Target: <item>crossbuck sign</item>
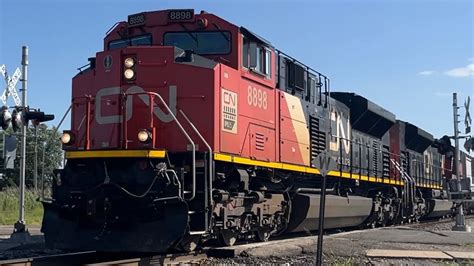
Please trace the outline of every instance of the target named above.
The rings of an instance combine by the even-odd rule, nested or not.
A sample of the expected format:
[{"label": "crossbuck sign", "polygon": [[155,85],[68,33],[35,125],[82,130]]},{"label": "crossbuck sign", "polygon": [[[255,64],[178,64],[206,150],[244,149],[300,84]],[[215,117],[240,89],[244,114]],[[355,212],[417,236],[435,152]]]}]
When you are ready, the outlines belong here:
[{"label": "crossbuck sign", "polygon": [[3,76],[5,81],[7,85],[3,93],[0,97],[0,98],[4,105],[6,105],[8,97],[10,94],[12,96],[16,106],[19,106],[21,103],[20,99],[16,90],[15,87],[20,78],[22,74],[19,68],[16,69],[12,77],[9,76],[6,70],[6,66],[1,64],[0,69],[0,74]]},{"label": "crossbuck sign", "polygon": [[336,165],[335,161],[331,158],[331,156],[329,152],[325,150],[326,151],[321,152],[314,160],[313,163],[316,167],[320,171],[321,175],[326,176],[330,171],[335,169]]}]

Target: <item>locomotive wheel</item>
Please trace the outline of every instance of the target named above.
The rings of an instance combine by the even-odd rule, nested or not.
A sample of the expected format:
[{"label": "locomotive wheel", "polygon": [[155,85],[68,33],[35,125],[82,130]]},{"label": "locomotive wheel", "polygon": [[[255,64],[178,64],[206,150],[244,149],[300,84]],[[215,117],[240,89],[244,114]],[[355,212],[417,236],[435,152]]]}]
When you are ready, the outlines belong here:
[{"label": "locomotive wheel", "polygon": [[237,233],[236,233],[232,230],[221,230],[218,237],[219,243],[222,246],[232,246],[236,243],[237,239]]},{"label": "locomotive wheel", "polygon": [[188,235],[183,238],[183,240],[179,243],[178,247],[185,252],[191,252],[195,250],[198,245],[200,238],[200,236],[192,236]]},{"label": "locomotive wheel", "polygon": [[256,239],[261,242],[267,242],[269,239],[271,235],[271,234],[268,230],[262,229],[260,229],[256,231]]}]

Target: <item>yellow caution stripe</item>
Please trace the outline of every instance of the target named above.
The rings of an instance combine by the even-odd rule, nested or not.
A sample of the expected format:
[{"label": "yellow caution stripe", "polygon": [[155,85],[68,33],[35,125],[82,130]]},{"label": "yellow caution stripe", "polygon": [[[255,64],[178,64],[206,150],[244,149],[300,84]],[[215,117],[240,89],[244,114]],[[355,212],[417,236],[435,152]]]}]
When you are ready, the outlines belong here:
[{"label": "yellow caution stripe", "polygon": [[166,151],[162,150],[89,150],[87,151],[66,151],[66,159],[90,158],[165,158]]},{"label": "yellow caution stripe", "polygon": [[[214,160],[219,161],[228,162],[240,164],[256,166],[293,171],[314,174],[320,174],[319,170],[315,168],[303,166],[284,163],[274,162],[269,162],[257,160],[231,155],[226,154],[214,153]],[[344,172],[336,171],[331,171],[327,174],[330,176],[339,177],[358,180],[371,182],[388,184],[395,185],[404,185],[405,182],[386,178],[376,177],[370,177],[353,173]],[[434,186],[419,186],[422,187],[440,189],[443,187],[432,185]]]}]

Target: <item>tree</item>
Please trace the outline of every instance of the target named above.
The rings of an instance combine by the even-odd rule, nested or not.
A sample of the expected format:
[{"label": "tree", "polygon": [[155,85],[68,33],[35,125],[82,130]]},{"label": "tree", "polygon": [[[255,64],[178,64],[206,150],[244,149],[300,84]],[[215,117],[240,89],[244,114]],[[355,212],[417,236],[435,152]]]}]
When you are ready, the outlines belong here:
[{"label": "tree", "polygon": [[[48,128],[48,126],[44,124],[40,124],[38,127],[32,126],[28,127],[26,153],[26,181],[29,186],[34,185],[34,171],[35,149],[35,145],[37,145],[37,155],[38,165],[37,169],[38,185],[40,181],[41,173],[45,175],[45,180],[50,180],[53,174],[53,170],[61,166],[63,161],[63,152],[61,148],[60,134],[55,127]],[[43,159],[45,164],[43,166]],[[44,153],[44,160],[43,158]]]},{"label": "tree", "polygon": [[[35,150],[35,146],[37,142],[37,148],[38,170],[37,174],[38,178],[38,188],[41,188],[41,175],[44,174],[45,180],[51,180],[53,174],[53,170],[58,168],[62,165],[63,159],[63,152],[61,148],[60,138],[60,134],[55,127],[49,127],[43,123],[36,127],[32,125],[30,125],[27,130],[26,147],[26,168],[25,181],[27,187],[34,187],[34,170]],[[8,185],[13,183],[18,184],[19,180],[20,152],[20,144],[18,144],[16,157],[15,162],[15,169],[8,171],[4,171],[6,176],[3,183]],[[20,133],[14,133],[10,128],[3,133],[8,135],[15,134],[18,138],[18,143],[20,142]],[[44,155],[44,166],[43,163],[43,153]],[[0,181],[0,189],[2,185]]]}]

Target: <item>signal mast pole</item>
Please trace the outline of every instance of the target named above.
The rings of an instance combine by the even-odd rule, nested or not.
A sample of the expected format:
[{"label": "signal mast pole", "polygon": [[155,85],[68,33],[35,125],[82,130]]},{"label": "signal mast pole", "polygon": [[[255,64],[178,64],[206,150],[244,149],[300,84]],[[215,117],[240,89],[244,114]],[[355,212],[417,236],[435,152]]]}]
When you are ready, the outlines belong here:
[{"label": "signal mast pole", "polygon": [[456,216],[456,222],[454,226],[453,225],[453,230],[458,231],[470,231],[469,226],[466,226],[463,208],[463,200],[462,202],[463,197],[461,185],[460,168],[460,157],[459,138],[458,122],[459,124],[458,115],[458,111],[459,107],[457,105],[457,93],[453,93],[453,106],[454,128],[454,132],[455,150],[453,168],[457,178],[457,191],[461,197],[461,202],[458,208],[458,212]]},{"label": "signal mast pole", "polygon": [[[15,225],[14,233],[20,233],[27,232],[24,209],[25,207],[24,201],[25,197],[25,178],[26,156],[26,131],[27,129],[26,124],[23,124],[21,128],[21,139],[20,172],[20,185],[19,214],[19,219]],[[24,112],[27,105],[27,88],[28,50],[28,46],[22,46],[22,76],[21,80],[22,84],[22,112]]]}]

